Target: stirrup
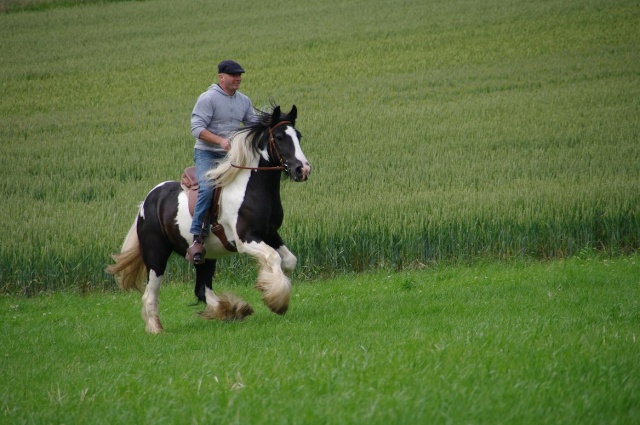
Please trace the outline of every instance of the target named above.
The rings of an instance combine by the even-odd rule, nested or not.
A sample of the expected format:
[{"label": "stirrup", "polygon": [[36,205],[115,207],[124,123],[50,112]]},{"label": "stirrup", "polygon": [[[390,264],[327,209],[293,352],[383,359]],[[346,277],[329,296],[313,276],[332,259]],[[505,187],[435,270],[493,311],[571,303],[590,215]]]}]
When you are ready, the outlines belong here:
[{"label": "stirrup", "polygon": [[193,244],[188,248],[185,258],[190,262],[196,265],[202,264],[205,260],[206,250],[204,247],[203,241],[201,237],[195,237]]}]

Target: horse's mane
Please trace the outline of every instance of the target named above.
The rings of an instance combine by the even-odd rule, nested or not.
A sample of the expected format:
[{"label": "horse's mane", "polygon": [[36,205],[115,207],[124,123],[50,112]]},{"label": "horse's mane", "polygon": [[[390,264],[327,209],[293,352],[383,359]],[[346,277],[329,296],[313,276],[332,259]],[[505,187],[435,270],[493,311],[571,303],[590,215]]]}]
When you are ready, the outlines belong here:
[{"label": "horse's mane", "polygon": [[[207,172],[206,176],[210,181],[214,181],[215,187],[224,187],[234,180],[241,169],[232,166],[232,164],[243,167],[256,166],[259,159],[259,144],[262,139],[268,137],[269,130],[272,121],[273,111],[277,106],[272,105],[271,111],[264,111],[259,109],[255,109],[256,121],[249,124],[232,135],[231,140],[231,148],[226,157],[217,167]],[[287,116],[282,114],[279,121],[287,120]]]}]

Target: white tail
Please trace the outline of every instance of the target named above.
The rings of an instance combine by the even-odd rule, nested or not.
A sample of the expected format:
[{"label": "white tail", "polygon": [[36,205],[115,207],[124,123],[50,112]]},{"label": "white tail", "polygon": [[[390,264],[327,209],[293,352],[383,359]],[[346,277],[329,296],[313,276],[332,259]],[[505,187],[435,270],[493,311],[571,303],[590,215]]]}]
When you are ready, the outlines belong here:
[{"label": "white tail", "polygon": [[115,264],[110,265],[104,270],[108,273],[114,276],[122,289],[127,291],[135,289],[141,292],[144,290],[144,283],[147,278],[147,270],[142,258],[137,232],[137,216],[125,239],[120,253],[111,256],[115,260]]}]

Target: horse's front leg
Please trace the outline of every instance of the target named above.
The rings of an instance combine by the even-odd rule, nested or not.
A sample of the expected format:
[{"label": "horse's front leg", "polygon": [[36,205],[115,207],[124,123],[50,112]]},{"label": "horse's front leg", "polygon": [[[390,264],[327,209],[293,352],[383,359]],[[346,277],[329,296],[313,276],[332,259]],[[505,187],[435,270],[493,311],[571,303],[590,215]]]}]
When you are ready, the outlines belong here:
[{"label": "horse's front leg", "polygon": [[[257,279],[256,286],[263,294],[263,302],[274,312],[282,315],[286,313],[289,304],[291,292],[291,284],[289,278],[283,273],[283,266],[288,270],[295,266],[295,256],[283,245],[277,250],[273,248],[263,241],[252,241],[238,244],[238,251],[249,255],[256,258],[259,262],[260,268]],[[285,257],[280,257],[282,252]]]},{"label": "horse's front leg", "polygon": [[286,245],[282,245],[276,249],[281,258],[281,266],[284,272],[288,274],[294,271],[297,264],[297,259],[295,255],[288,249]]}]

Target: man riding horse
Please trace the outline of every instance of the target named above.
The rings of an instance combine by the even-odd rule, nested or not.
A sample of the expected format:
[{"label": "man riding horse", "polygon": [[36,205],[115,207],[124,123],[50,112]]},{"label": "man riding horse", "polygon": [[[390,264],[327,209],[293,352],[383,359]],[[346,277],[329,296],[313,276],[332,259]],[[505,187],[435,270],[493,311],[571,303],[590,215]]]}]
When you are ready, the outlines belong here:
[{"label": "man riding horse", "polygon": [[218,83],[212,85],[203,93],[199,97],[196,103],[191,116],[191,133],[196,139],[194,150],[194,158],[196,174],[199,186],[190,232],[193,236],[193,242],[189,248],[186,255],[187,260],[195,264],[203,264],[205,257],[204,238],[209,233],[206,228],[209,224],[206,217],[211,206],[213,195],[213,184],[205,178],[206,172],[214,168],[224,159],[231,146],[230,139],[232,134],[247,124],[256,122],[258,118],[255,114],[251,100],[238,90],[242,80],[242,74],[246,72],[238,63],[232,60],[224,60],[218,64]]}]

